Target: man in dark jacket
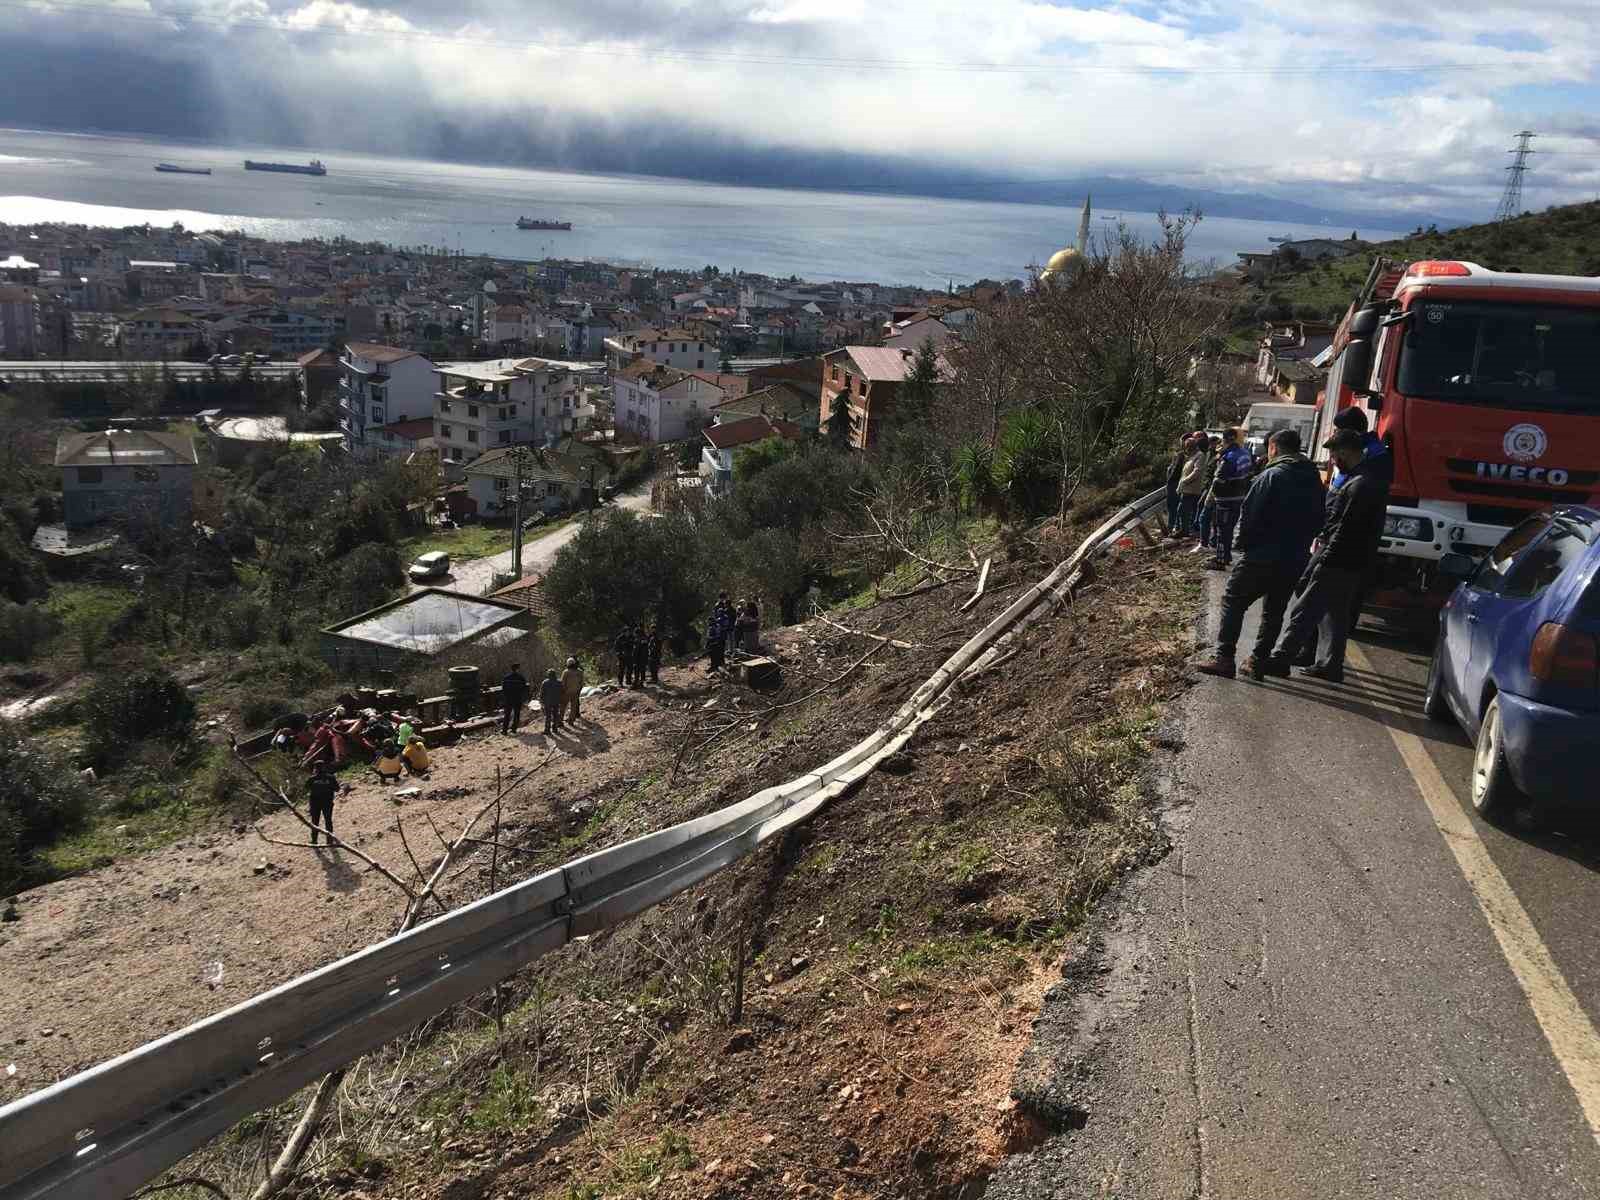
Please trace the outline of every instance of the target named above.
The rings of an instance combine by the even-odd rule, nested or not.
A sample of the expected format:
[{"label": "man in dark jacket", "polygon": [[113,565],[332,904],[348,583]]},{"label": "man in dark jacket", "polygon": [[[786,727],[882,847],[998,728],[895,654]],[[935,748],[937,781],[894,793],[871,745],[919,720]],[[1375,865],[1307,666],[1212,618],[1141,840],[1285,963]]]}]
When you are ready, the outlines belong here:
[{"label": "man in dark jacket", "polygon": [[651,684],[659,684],[659,674],[663,653],[663,638],[658,624],[651,624],[646,636],[646,660]]},{"label": "man in dark jacket", "polygon": [[[1332,421],[1336,429],[1350,429],[1362,434],[1362,462],[1349,474],[1337,470],[1331,481],[1331,487],[1337,491],[1354,474],[1367,474],[1382,483],[1386,492],[1392,487],[1395,467],[1394,456],[1377,435],[1369,430],[1366,414],[1362,409],[1351,406],[1339,411]],[[1374,563],[1365,573],[1352,599],[1348,629],[1353,631],[1358,625],[1366,597],[1374,581]]]},{"label": "man in dark jacket", "polygon": [[554,668],[550,668],[540,686],[539,701],[544,717],[544,734],[553,736],[563,729],[562,705],[564,697],[562,684]]},{"label": "man in dark jacket", "polygon": [[528,696],[529,688],[527,678],[520,672],[520,664],[513,664],[510,670],[501,682],[501,700],[503,708],[502,733],[516,733],[520,722],[520,711]]},{"label": "man in dark jacket", "polygon": [[624,625],[614,640],[613,648],[617,656],[617,673],[619,685],[625,685],[628,681],[633,651],[633,635],[631,627]]},{"label": "man in dark jacket", "polygon": [[324,759],[317,763],[312,776],[306,786],[308,794],[311,829],[311,845],[317,845],[319,838],[319,826],[324,826],[328,833],[330,846],[335,843],[333,828],[333,804],[339,785],[330,762]]},{"label": "man in dark jacket", "polygon": [[1167,472],[1166,483],[1167,526],[1169,534],[1178,528],[1179,484],[1183,469],[1188,457],[1189,435],[1185,436],[1180,442]]},{"label": "man in dark jacket", "polygon": [[1325,442],[1338,470],[1348,476],[1342,486],[1330,492],[1320,536],[1321,546],[1304,575],[1283,638],[1266,667],[1266,674],[1288,676],[1290,664],[1310,641],[1313,631],[1320,627],[1322,652],[1320,659],[1302,673],[1332,683],[1342,682],[1344,657],[1352,605],[1365,576],[1375,560],[1382,536],[1387,504],[1387,488],[1380,475],[1358,470],[1364,459],[1364,438],[1355,430],[1341,429]]},{"label": "man in dark jacket", "polygon": [[1215,656],[1197,667],[1203,674],[1234,678],[1236,647],[1247,609],[1258,600],[1264,601],[1253,655],[1245,667],[1256,679],[1262,679],[1295,584],[1306,566],[1312,541],[1324,522],[1323,488],[1318,471],[1302,453],[1299,434],[1292,430],[1281,430],[1270,441],[1272,458],[1244,496],[1237,532],[1238,563],[1233,567],[1224,594]]}]

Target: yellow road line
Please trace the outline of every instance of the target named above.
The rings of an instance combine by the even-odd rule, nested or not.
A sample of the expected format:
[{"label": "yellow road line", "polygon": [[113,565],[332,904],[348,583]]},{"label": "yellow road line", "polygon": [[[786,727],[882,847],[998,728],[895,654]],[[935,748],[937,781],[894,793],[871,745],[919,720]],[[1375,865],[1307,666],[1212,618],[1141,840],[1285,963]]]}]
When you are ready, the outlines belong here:
[{"label": "yellow road line", "polygon": [[[1426,803],[1434,821],[1465,878],[1584,1113],[1592,1134],[1600,1144],[1600,1034],[1582,1007],[1508,881],[1495,864],[1474,823],[1451,790],[1416,732],[1390,721],[1388,731]],[[1351,642],[1346,655],[1365,670],[1377,673],[1360,647]],[[1382,704],[1409,725],[1416,720],[1411,715]]]}]

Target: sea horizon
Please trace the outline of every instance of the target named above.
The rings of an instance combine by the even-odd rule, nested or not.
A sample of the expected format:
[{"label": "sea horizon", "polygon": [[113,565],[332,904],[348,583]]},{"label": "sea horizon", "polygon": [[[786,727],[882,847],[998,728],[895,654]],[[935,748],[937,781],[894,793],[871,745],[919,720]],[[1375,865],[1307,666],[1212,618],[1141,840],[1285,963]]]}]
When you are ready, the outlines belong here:
[{"label": "sea horizon", "polygon": [[[682,269],[711,265],[775,276],[929,287],[1022,277],[1075,237],[1078,206],[995,199],[967,200],[907,193],[720,183],[672,177],[467,163],[281,146],[237,145],[125,134],[0,127],[0,224],[59,223],[115,227],[179,222],[196,231],[238,230],[274,241],[340,237],[399,246],[433,246],[523,261],[554,257]],[[1191,260],[1226,265],[1241,251],[1269,249],[1268,237],[1348,237],[1343,227],[1202,216],[1188,244]],[[1116,209],[1096,213],[1094,236],[1103,237],[1123,223],[1144,237],[1157,233],[1156,214]],[[321,158],[328,166],[326,177],[243,171],[244,159],[298,162]],[[573,221],[571,233],[516,230],[517,216]],[[158,160],[213,169],[211,176],[156,173]],[[1366,241],[1401,236],[1398,230],[1360,230]]]}]

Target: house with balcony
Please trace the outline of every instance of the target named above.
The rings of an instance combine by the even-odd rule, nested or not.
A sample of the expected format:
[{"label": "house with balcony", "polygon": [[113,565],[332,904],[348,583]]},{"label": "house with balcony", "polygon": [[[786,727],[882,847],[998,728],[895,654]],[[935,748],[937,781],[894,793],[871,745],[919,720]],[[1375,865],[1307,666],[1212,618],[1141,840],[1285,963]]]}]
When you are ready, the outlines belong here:
[{"label": "house with balcony", "polygon": [[[902,347],[847,346],[822,356],[823,370],[819,423],[824,429],[838,397],[845,396],[851,420],[849,443],[856,449],[867,450],[876,446],[884,429],[891,420],[898,393],[912,367],[913,350]],[[948,378],[948,366],[940,359],[941,374]]]},{"label": "house with balcony", "polygon": [[433,364],[414,351],[364,342],[349,342],[340,363],[343,373],[339,386],[340,427],[345,436],[345,447],[354,457],[369,458],[382,451],[368,436],[371,429],[432,415],[434,404],[435,376]]},{"label": "house with balcony", "polygon": [[796,423],[761,415],[716,422],[702,430],[705,442],[699,472],[710,495],[720,497],[728,495],[733,487],[734,458],[737,451],[774,437],[797,443],[807,438],[806,432]]},{"label": "house with balcony", "polygon": [[651,327],[618,333],[604,340],[607,361],[613,370],[619,370],[641,359],[687,371],[698,370],[717,371],[721,356],[717,342],[681,326],[662,330]]},{"label": "house with balcony", "polygon": [[192,437],[140,430],[112,429],[101,432],[64,434],[58,439],[54,463],[61,471],[64,522],[68,529],[79,529],[109,520],[150,520],[167,527],[181,527],[192,520],[196,453]]}]

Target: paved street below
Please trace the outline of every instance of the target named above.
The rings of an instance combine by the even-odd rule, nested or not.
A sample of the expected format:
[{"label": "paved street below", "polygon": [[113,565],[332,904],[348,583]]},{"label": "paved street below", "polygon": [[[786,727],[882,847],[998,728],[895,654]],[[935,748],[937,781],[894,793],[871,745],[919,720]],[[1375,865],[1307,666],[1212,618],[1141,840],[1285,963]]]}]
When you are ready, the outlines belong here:
[{"label": "paved street below", "polygon": [[[1591,830],[1538,833],[1484,824],[1465,799],[1472,749],[1456,726],[1427,723],[1419,709],[1428,663],[1426,651],[1368,628],[1352,651],[1345,684],[1205,679],[1181,702],[1171,730],[1182,749],[1165,757],[1173,848],[1095,926],[1040,1024],[1035,1066],[1042,1087],[1069,1096],[1084,1126],[1004,1165],[989,1197],[1428,1198],[1590,1197],[1600,1195],[1600,938],[1600,844]],[[1214,631],[1222,578],[1213,579],[1207,633]]]}]

